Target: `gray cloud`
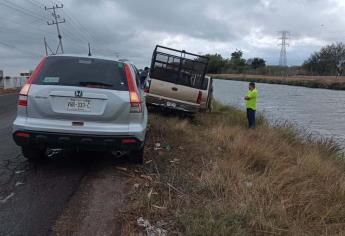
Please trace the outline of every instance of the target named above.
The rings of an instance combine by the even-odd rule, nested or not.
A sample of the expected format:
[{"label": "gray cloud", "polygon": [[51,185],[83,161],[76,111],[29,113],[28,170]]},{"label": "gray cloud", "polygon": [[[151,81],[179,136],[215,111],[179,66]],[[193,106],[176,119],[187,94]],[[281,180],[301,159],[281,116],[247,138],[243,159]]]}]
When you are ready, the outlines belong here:
[{"label": "gray cloud", "polygon": [[[227,57],[236,48],[244,50],[244,57],[260,56],[264,58],[271,64],[276,64],[279,56],[278,31],[285,29],[291,31],[290,47],[288,49],[288,58],[289,64],[299,64],[314,51],[329,43],[340,41],[344,38],[345,34],[342,30],[345,20],[343,13],[345,9],[345,4],[340,0],[237,0],[217,0],[213,1],[203,0],[178,0],[172,1],[150,0],[146,1],[138,0],[126,1],[96,0],[64,0],[64,9],[59,11],[60,16],[66,18],[66,23],[61,25],[64,42],[65,51],[69,53],[87,54],[87,43],[91,42],[94,54],[116,57],[116,53],[133,61],[141,67],[149,64],[153,48],[157,44],[162,44],[196,52],[209,53],[220,53]],[[44,5],[50,6],[53,1],[35,0],[0,0],[0,68],[14,74],[20,70],[31,69],[44,54],[43,37],[46,37],[51,48],[55,49],[57,45],[56,29],[52,26],[47,26],[46,21],[51,19],[51,15],[43,9]]]}]

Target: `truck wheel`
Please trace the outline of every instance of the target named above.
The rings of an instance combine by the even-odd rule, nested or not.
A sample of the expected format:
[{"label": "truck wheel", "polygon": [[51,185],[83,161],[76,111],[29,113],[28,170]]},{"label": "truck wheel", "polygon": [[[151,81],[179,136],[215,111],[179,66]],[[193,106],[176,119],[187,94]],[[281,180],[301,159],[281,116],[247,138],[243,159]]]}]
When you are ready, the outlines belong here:
[{"label": "truck wheel", "polygon": [[138,150],[130,152],[129,155],[130,162],[134,164],[138,164],[142,165],[144,162],[144,147],[143,147]]},{"label": "truck wheel", "polygon": [[26,147],[22,147],[22,155],[29,160],[33,161],[40,160],[47,158],[46,152],[46,148],[42,148]]}]

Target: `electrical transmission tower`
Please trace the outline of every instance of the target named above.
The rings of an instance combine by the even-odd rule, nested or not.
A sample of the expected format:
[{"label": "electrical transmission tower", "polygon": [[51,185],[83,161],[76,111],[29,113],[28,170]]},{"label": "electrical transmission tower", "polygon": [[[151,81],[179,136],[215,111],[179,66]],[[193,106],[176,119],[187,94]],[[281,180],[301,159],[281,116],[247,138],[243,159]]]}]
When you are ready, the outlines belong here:
[{"label": "electrical transmission tower", "polygon": [[57,54],[60,48],[62,55],[64,52],[62,41],[62,38],[59,26],[59,24],[67,22],[64,20],[66,19],[60,20],[60,14],[59,16],[56,12],[57,9],[63,8],[63,7],[62,3],[59,7],[56,3],[56,5],[53,5],[53,7],[47,8],[45,5],[45,10],[52,10],[52,15],[54,18],[51,22],[47,22],[48,25],[56,25],[59,40],[59,44],[56,50],[56,53],[54,54]]},{"label": "electrical transmission tower", "polygon": [[286,47],[290,45],[287,43],[288,37],[290,33],[290,32],[285,30],[283,31],[278,32],[281,33],[281,38],[279,38],[281,41],[282,42],[278,45],[281,46],[280,57],[279,61],[279,65],[285,67],[287,66],[287,60]]}]

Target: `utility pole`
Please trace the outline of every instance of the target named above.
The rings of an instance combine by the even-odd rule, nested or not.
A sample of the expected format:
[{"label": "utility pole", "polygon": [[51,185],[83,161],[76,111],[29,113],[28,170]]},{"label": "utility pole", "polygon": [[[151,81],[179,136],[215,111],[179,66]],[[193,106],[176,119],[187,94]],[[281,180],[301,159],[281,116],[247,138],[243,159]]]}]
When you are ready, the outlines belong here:
[{"label": "utility pole", "polygon": [[56,53],[56,55],[60,47],[61,51],[62,55],[64,52],[62,41],[62,37],[60,31],[59,24],[64,23],[65,23],[65,19],[61,20],[58,19],[60,19],[60,15],[56,14],[56,10],[64,7],[62,3],[59,7],[56,3],[56,5],[53,5],[53,7],[47,8],[45,5],[45,10],[53,10],[52,15],[54,18],[51,22],[47,22],[48,25],[56,25],[59,40],[59,44],[57,48]]},{"label": "utility pole", "polygon": [[280,57],[279,61],[279,65],[285,67],[287,66],[287,62],[286,47],[290,45],[287,42],[288,38],[289,40],[288,35],[291,33],[288,31],[285,30],[278,32],[282,34],[281,38],[279,38],[281,41],[282,42],[278,45],[281,46]]},{"label": "utility pole", "polygon": [[48,56],[48,45],[47,44],[46,39],[44,36],[44,40],[45,50],[46,56]]},{"label": "utility pole", "polygon": [[49,46],[47,42],[46,37],[44,37],[44,43],[46,56],[48,56],[48,48],[51,54],[49,55],[56,55],[56,53],[52,51],[52,50]]}]

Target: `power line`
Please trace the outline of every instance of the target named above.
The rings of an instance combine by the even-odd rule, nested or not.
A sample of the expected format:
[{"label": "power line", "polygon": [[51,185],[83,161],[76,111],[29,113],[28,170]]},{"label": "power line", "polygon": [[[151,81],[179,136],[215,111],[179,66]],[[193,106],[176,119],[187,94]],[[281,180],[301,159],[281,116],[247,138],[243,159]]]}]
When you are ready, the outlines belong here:
[{"label": "power line", "polygon": [[16,11],[31,17],[37,19],[44,21],[45,19],[41,17],[36,16],[37,14],[32,12],[29,10],[25,8],[21,7],[21,6],[14,3],[3,0],[4,1],[0,1],[0,4],[15,11]]},{"label": "power line", "polygon": [[14,49],[22,53],[23,54],[31,54],[33,56],[41,57],[41,55],[35,52],[24,49],[21,49],[13,45],[3,41],[0,41],[0,44],[3,45],[8,48]]}]

